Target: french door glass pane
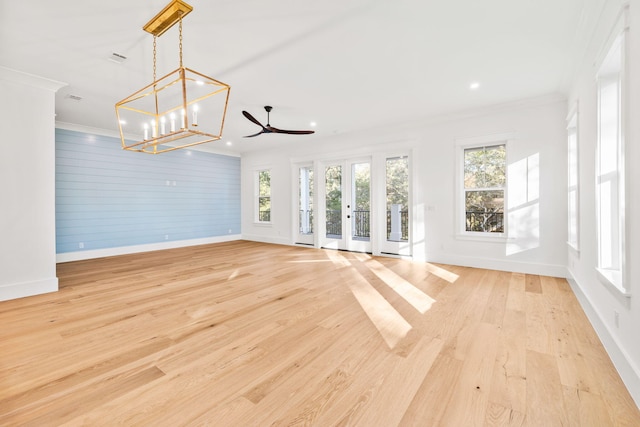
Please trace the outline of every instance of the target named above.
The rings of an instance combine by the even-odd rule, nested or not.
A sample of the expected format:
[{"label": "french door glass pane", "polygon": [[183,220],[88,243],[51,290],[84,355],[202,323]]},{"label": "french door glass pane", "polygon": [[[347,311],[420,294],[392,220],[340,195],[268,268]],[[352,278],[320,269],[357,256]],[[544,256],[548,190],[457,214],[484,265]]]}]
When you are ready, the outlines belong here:
[{"label": "french door glass pane", "polygon": [[360,240],[369,240],[370,236],[370,179],[371,175],[369,163],[353,164],[352,172],[353,176],[352,227],[352,238]]},{"label": "french door glass pane", "polygon": [[404,157],[386,158],[386,196],[387,240],[392,241],[408,241],[409,233],[408,198],[409,194],[408,189],[409,181],[408,158]]},{"label": "french door glass pane", "polygon": [[325,192],[326,196],[325,200],[326,206],[326,233],[327,237],[336,238],[342,238],[342,168],[339,164],[334,166],[327,166],[325,170]]}]

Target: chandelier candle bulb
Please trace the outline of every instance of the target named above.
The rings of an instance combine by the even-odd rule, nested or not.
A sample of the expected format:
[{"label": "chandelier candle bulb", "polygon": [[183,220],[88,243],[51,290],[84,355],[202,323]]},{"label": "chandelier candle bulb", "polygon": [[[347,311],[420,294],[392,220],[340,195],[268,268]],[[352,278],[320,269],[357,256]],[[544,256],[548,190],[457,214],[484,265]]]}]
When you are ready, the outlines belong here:
[{"label": "chandelier candle bulb", "polygon": [[197,104],[193,106],[193,116],[192,125],[194,126],[198,126],[197,122],[197,118],[198,106]]},{"label": "chandelier candle bulb", "polygon": [[163,135],[165,134],[165,127],[166,119],[163,115],[160,119],[160,134]]},{"label": "chandelier candle bulb", "polygon": [[152,138],[157,138],[157,128],[155,119],[153,119],[151,120]]},{"label": "chandelier candle bulb", "polygon": [[146,123],[143,124],[144,134],[144,140],[148,140],[148,124]]},{"label": "chandelier candle bulb", "polygon": [[174,113],[171,113],[170,118],[170,132],[175,132],[175,119],[176,117]]},{"label": "chandelier candle bulb", "polygon": [[181,112],[181,129],[185,129],[186,128],[185,119],[186,113],[184,109],[182,109]]}]

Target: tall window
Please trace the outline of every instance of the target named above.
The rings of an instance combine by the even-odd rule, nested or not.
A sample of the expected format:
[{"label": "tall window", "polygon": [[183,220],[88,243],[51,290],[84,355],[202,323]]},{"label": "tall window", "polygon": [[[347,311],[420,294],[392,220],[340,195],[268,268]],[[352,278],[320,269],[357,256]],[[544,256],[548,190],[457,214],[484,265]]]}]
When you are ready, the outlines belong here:
[{"label": "tall window", "polygon": [[257,172],[256,193],[257,198],[256,202],[257,208],[257,222],[271,222],[271,174],[270,170],[261,170]]},{"label": "tall window", "polygon": [[578,115],[577,111],[573,111],[569,116],[567,129],[568,135],[568,215],[568,244],[577,251],[579,248],[579,163],[578,140],[577,123]]},{"label": "tall window", "polygon": [[299,202],[299,233],[308,235],[313,234],[313,190],[314,186],[313,179],[313,169],[311,166],[299,167],[299,192],[298,196]]},{"label": "tall window", "polygon": [[598,101],[598,140],[596,156],[597,163],[596,170],[598,245],[598,272],[604,281],[624,291],[624,239],[625,213],[624,208],[625,194],[624,171],[624,110],[625,104],[624,95],[625,91],[624,54],[625,48],[624,32],[621,32],[614,40],[599,68],[597,79]]},{"label": "tall window", "polygon": [[468,232],[489,233],[504,233],[505,190],[506,186],[506,144],[471,147],[464,149],[464,175],[463,179],[464,193],[464,230]]}]

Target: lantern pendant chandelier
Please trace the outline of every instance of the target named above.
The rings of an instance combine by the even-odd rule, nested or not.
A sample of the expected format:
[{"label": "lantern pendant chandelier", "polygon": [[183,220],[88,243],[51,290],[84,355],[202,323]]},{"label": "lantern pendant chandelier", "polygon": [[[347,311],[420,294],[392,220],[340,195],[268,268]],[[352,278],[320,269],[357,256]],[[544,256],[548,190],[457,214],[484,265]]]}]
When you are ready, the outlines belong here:
[{"label": "lantern pendant chandelier", "polygon": [[[182,18],[194,9],[182,0],[174,0],[142,28],[153,36],[153,82],[116,104],[116,112],[123,149],[153,154],[157,154],[221,139],[231,86],[183,66],[182,53]],[[179,24],[179,68],[159,79],[156,78],[156,39],[177,23]]]}]

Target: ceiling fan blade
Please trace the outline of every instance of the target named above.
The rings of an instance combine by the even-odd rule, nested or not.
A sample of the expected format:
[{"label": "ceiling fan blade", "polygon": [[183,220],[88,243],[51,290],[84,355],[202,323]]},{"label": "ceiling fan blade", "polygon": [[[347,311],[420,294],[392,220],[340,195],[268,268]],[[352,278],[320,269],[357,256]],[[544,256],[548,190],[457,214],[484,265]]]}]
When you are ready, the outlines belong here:
[{"label": "ceiling fan blade", "polygon": [[254,134],[250,135],[244,136],[244,138],[254,137],[264,133],[271,133],[271,131],[264,129],[266,130],[262,130]]},{"label": "ceiling fan blade", "polygon": [[268,126],[267,129],[275,133],[291,134],[296,135],[312,134],[316,132],[312,130],[285,130],[272,127],[273,126]]},{"label": "ceiling fan blade", "polygon": [[255,124],[265,129],[265,127],[256,119],[249,113],[246,111],[242,111],[242,114],[249,120]]}]

